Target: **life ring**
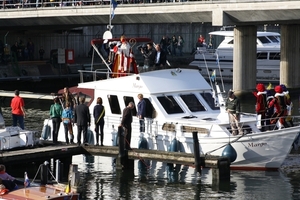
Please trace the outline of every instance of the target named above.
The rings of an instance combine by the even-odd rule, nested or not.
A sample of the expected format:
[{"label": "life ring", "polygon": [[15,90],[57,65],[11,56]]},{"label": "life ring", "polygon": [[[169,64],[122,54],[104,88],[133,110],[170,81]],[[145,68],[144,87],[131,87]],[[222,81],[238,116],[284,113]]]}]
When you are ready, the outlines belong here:
[{"label": "life ring", "polygon": [[26,70],[24,69],[21,70],[21,71],[24,76],[27,76],[28,74]]}]

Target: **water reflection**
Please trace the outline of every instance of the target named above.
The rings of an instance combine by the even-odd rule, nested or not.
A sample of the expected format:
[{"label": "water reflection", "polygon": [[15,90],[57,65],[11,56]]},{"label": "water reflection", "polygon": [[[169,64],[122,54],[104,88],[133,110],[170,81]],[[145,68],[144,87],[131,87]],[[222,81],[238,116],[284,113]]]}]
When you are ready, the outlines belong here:
[{"label": "water reflection", "polygon": [[247,171],[231,171],[231,177],[230,181],[222,181],[214,183],[212,177],[212,170],[208,169],[203,170],[200,176],[193,167],[182,165],[171,165],[155,161],[143,160],[135,161],[134,166],[134,170],[116,170],[113,163],[113,159],[108,157],[94,156],[73,156],[73,164],[77,164],[81,175],[84,190],[81,195],[81,199],[144,199],[192,199],[196,200],[201,199],[221,199],[225,198],[236,199],[261,199],[263,196],[266,199],[294,199],[299,196],[299,184],[294,185],[298,188],[293,188],[288,177],[279,172]]}]

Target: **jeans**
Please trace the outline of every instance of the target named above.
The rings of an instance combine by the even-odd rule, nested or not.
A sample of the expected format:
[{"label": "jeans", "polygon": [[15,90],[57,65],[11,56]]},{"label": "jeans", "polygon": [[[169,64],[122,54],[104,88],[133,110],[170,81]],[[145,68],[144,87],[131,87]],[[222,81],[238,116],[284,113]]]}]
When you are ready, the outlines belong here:
[{"label": "jeans", "polygon": [[13,126],[17,126],[17,122],[19,123],[20,129],[21,127],[24,131],[24,116],[22,115],[18,115],[12,114],[13,122]]},{"label": "jeans", "polygon": [[143,132],[144,134],[145,130],[145,120],[144,119],[140,119],[139,121],[140,125],[140,132],[142,133]]}]

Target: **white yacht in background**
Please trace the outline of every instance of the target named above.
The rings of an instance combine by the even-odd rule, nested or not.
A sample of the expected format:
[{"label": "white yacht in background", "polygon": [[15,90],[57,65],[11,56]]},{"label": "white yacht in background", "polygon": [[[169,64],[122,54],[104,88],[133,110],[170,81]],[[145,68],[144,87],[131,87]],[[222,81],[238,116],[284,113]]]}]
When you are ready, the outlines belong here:
[{"label": "white yacht in background", "polygon": [[[195,53],[193,61],[188,65],[198,67],[202,75],[207,78],[215,71],[216,78],[221,78],[225,81],[232,81],[233,73],[233,61],[234,33],[233,31],[215,31],[208,33],[216,37],[221,36],[225,38],[219,45],[216,49],[208,49],[205,47],[198,47]],[[257,32],[257,82],[279,82],[280,74],[280,34],[275,32]]]}]

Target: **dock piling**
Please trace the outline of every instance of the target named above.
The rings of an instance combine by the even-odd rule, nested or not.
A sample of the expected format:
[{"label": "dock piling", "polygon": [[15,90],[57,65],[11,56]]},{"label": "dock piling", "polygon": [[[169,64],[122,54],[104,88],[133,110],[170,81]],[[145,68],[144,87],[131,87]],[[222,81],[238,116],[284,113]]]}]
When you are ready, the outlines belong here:
[{"label": "dock piling", "polygon": [[195,168],[197,171],[198,172],[201,174],[201,167],[202,165],[200,155],[200,150],[198,136],[197,134],[199,133],[195,131],[193,133],[192,131],[193,137],[193,144],[194,150],[195,164]]}]

